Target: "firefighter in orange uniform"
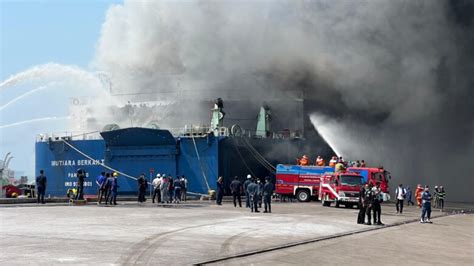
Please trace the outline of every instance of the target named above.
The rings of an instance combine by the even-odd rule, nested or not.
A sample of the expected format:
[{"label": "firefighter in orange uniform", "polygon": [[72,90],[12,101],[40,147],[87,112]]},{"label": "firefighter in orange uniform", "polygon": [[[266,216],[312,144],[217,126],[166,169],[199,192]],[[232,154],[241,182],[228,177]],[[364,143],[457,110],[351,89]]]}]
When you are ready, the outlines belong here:
[{"label": "firefighter in orange uniform", "polygon": [[298,163],[298,165],[305,166],[309,165],[309,157],[308,159],[307,155],[302,155],[304,156],[300,159],[297,159]]},{"label": "firefighter in orange uniform", "polygon": [[422,195],[423,189],[421,185],[419,184],[418,183],[415,193],[415,197],[417,201],[418,207],[421,208],[422,204],[421,206],[422,200]]},{"label": "firefighter in orange uniform", "polygon": [[335,156],[333,156],[330,161],[329,164],[330,167],[335,167],[335,166],[337,162],[337,157]]},{"label": "firefighter in orange uniform", "polygon": [[318,155],[316,160],[315,165],[319,166],[323,166],[325,165],[325,161],[322,157]]}]

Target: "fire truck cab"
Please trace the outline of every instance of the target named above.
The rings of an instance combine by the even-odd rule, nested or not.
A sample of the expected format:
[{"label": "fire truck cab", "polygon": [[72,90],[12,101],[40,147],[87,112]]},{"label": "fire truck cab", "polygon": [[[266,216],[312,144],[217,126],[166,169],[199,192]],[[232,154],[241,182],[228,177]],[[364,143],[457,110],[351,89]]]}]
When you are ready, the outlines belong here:
[{"label": "fire truck cab", "polygon": [[331,174],[322,175],[319,189],[318,198],[321,202],[323,206],[329,206],[333,203],[335,203],[335,207],[339,207],[341,203],[346,207],[351,208],[358,203],[359,197],[360,189],[364,182],[362,176],[358,174],[354,173],[346,172],[339,172]]},{"label": "fire truck cab", "polygon": [[390,172],[386,171],[383,167],[376,168],[364,167],[365,168],[357,167],[349,167],[346,172],[350,172],[358,174],[362,176],[364,180],[364,182],[367,182],[372,185],[375,186],[377,182],[380,182],[380,186],[382,191],[388,195],[389,191],[388,183],[391,178]]}]

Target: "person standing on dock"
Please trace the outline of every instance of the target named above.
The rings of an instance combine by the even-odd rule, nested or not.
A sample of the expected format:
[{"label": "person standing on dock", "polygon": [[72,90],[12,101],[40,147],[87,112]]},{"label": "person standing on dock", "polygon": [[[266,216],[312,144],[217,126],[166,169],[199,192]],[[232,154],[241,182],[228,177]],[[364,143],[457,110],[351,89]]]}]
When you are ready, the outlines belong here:
[{"label": "person standing on dock", "polygon": [[84,200],[84,196],[83,191],[84,187],[84,183],[86,176],[86,174],[84,170],[80,169],[78,169],[77,174],[77,179],[78,179],[77,183],[78,191],[77,195],[76,200]]},{"label": "person standing on dock", "polygon": [[412,200],[412,192],[410,187],[408,186],[407,185],[406,192],[407,206],[410,206],[410,203],[413,207],[414,206],[414,202]]},{"label": "person standing on dock", "polygon": [[168,187],[169,187],[168,183],[169,181],[165,174],[163,174],[162,179],[160,185],[161,199],[161,203],[167,203],[168,201],[167,199],[168,195]]},{"label": "person standing on dock", "polygon": [[270,177],[267,176],[265,179],[265,184],[263,187],[263,192],[264,210],[265,208],[264,213],[271,213],[271,196],[272,196],[275,189],[275,188],[274,184],[270,181]]},{"label": "person standing on dock", "polygon": [[395,194],[397,201],[396,205],[397,215],[398,213],[402,214],[403,213],[403,209],[404,201],[406,194],[406,190],[401,183],[395,190]]},{"label": "person standing on dock", "polygon": [[138,184],[138,202],[141,203],[145,202],[146,184],[145,174],[144,176],[143,172],[137,180]]},{"label": "person standing on dock", "polygon": [[365,195],[365,191],[369,188],[368,183],[364,183],[366,184],[360,188],[359,195],[359,203],[358,201],[359,211],[357,221],[358,224],[364,224],[365,218],[366,207],[364,203]]},{"label": "person standing on dock", "polygon": [[420,183],[419,185],[418,183],[417,188],[415,192],[415,199],[416,197],[418,207],[421,208],[422,206],[422,197],[423,189]]},{"label": "person standing on dock", "polygon": [[152,183],[154,190],[152,199],[152,203],[155,203],[155,198],[157,198],[157,203],[160,203],[161,201],[161,192],[160,187],[162,179],[160,174],[158,172],[155,179],[153,179]]},{"label": "person standing on dock", "polygon": [[442,211],[444,208],[444,201],[446,194],[446,193],[443,186],[441,186],[440,185],[438,194],[439,206],[438,206]]},{"label": "person standing on dock", "polygon": [[112,184],[111,189],[110,188],[111,194],[110,205],[117,205],[116,201],[117,197],[118,187],[121,187],[118,184],[118,173],[115,172],[111,175],[113,176],[113,180]]},{"label": "person standing on dock", "polygon": [[250,204],[250,197],[247,191],[248,186],[251,182],[252,184],[251,176],[249,173],[247,176],[247,180],[244,182],[243,187],[246,199],[246,208],[250,208],[251,207]]},{"label": "person standing on dock", "polygon": [[381,203],[383,202],[382,191],[380,187],[380,182],[377,182],[375,187],[373,188],[372,189],[374,193],[373,206],[373,220],[374,224],[380,225],[384,225],[381,221]]},{"label": "person standing on dock", "polygon": [[36,178],[37,198],[37,204],[45,204],[44,198],[46,187],[47,182],[47,178],[44,174],[44,170],[40,170],[40,175],[37,177]]},{"label": "person standing on dock", "polygon": [[112,190],[112,186],[114,181],[114,178],[111,173],[106,173],[106,178],[104,182],[104,186],[105,198],[105,204],[108,205],[109,199],[111,199]]},{"label": "person standing on dock", "polygon": [[[430,219],[431,217],[431,201],[432,197],[429,190],[429,186],[425,186],[424,192],[422,194],[422,211],[420,223],[432,223]],[[426,219],[425,220],[425,215],[428,218]]]},{"label": "person standing on dock", "polygon": [[181,191],[181,182],[179,176],[177,176],[174,181],[174,202],[176,203],[180,203]]},{"label": "person standing on dock", "polygon": [[222,201],[224,192],[224,185],[223,178],[224,177],[220,176],[217,181],[216,185],[217,185],[216,197],[216,201],[217,205],[222,205]]},{"label": "person standing on dock", "polygon": [[105,172],[101,172],[101,173],[96,179],[96,183],[98,187],[97,205],[100,205],[103,197],[105,197],[104,184],[106,178],[106,174]]},{"label": "person standing on dock", "polygon": [[184,175],[182,175],[180,180],[181,182],[181,201],[187,202],[187,193],[188,185],[188,181]]},{"label": "person standing on dock", "polygon": [[233,197],[233,201],[234,207],[237,207],[237,200],[240,208],[241,207],[242,207],[241,199],[242,185],[242,184],[239,179],[238,176],[235,176],[234,180],[231,182],[230,187],[231,192]]},{"label": "person standing on dock", "polygon": [[249,193],[250,200],[251,212],[259,212],[258,209],[258,199],[259,189],[259,185],[257,184],[255,179],[253,179],[251,183],[248,185],[247,190],[248,195]]}]

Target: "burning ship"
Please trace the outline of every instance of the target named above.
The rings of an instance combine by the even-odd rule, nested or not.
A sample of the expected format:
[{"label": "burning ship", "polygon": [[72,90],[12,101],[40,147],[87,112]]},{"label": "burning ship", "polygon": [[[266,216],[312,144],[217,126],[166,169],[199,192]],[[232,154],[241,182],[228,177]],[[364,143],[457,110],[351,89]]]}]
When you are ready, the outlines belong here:
[{"label": "burning ship", "polygon": [[[219,98],[213,102],[208,101],[198,105],[205,111],[197,114],[205,117],[210,113],[210,124],[185,126],[181,128],[160,128],[158,119],[152,116],[163,111],[163,105],[146,103],[134,104],[129,103],[121,107],[114,107],[113,113],[123,113],[128,114],[147,113],[147,121],[135,121],[136,124],[148,123],[142,127],[133,126],[121,128],[116,124],[105,125],[100,132],[53,134],[40,134],[37,138],[35,150],[36,173],[43,169],[48,177],[48,193],[53,196],[64,196],[69,188],[76,186],[76,173],[79,168],[87,172],[84,194],[95,194],[97,190],[95,179],[102,171],[115,171],[119,173],[120,195],[135,194],[137,190],[137,177],[143,173],[151,180],[157,173],[175,176],[185,175],[189,183],[188,191],[200,194],[207,194],[210,189],[215,189],[217,177],[223,176],[227,185],[236,176],[243,178],[248,174],[261,178],[274,175],[275,165],[279,163],[294,163],[296,158],[303,154],[320,155],[328,158],[335,153],[312,127],[304,113],[304,101],[280,100],[271,100],[259,106],[251,103],[246,104],[241,101],[227,101],[224,113],[224,101]],[[82,105],[79,99],[71,99],[72,116],[79,123],[98,123],[93,118],[79,119],[83,114],[87,114],[87,105]],[[232,117],[232,114],[244,113],[255,112],[255,116],[251,118]],[[166,105],[167,110],[173,110],[187,103],[179,102]],[[288,119],[288,114],[294,118]]]}]

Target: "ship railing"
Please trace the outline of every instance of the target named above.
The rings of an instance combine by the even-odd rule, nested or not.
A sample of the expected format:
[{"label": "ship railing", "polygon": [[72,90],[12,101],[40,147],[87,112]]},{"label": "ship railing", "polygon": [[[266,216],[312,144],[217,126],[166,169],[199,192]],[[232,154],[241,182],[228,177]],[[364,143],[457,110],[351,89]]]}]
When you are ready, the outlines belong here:
[{"label": "ship railing", "polygon": [[67,140],[95,140],[102,139],[102,138],[99,131],[87,132],[72,132],[67,131],[65,132],[44,133],[36,135],[36,142],[58,141],[62,139]]},{"label": "ship railing", "polygon": [[229,129],[226,127],[218,127],[213,130],[212,130],[210,126],[204,125],[206,126],[200,125],[194,125],[190,126],[186,126],[183,128],[174,128],[168,129],[172,134],[173,136],[180,137],[203,137],[207,136],[210,132],[214,132],[214,136],[229,136]]}]

